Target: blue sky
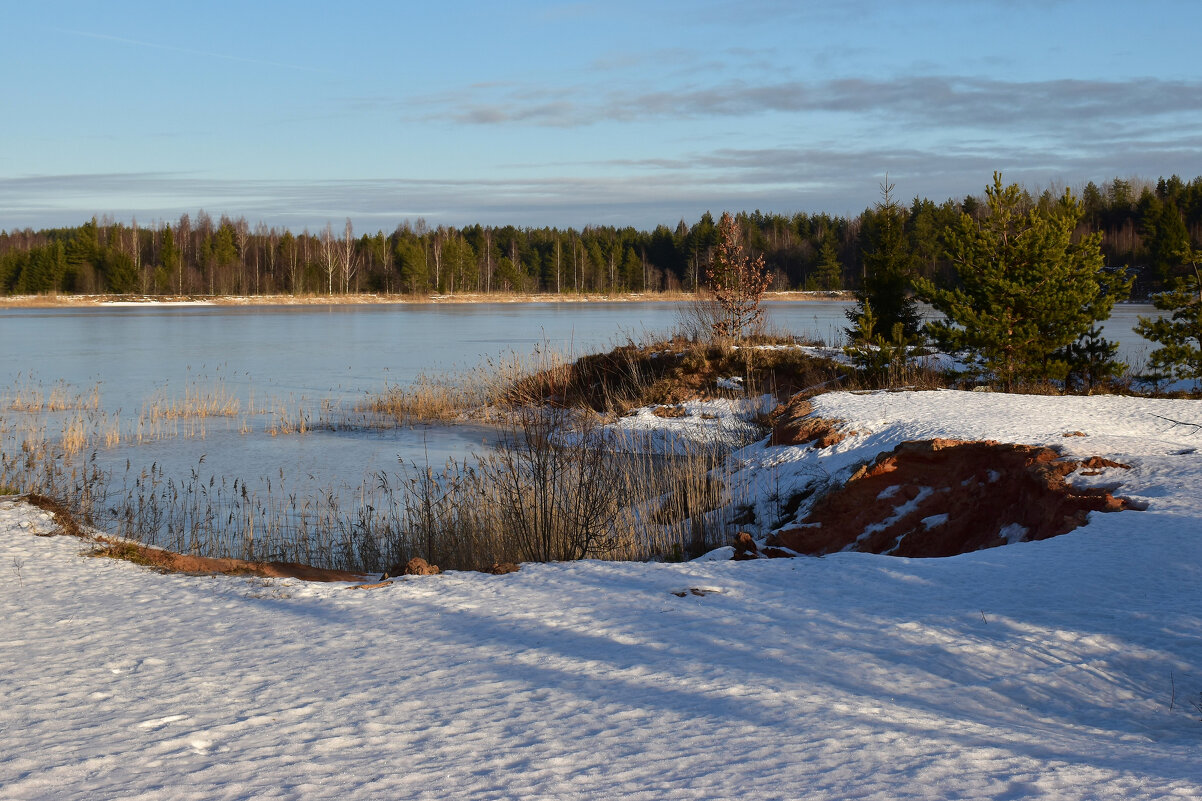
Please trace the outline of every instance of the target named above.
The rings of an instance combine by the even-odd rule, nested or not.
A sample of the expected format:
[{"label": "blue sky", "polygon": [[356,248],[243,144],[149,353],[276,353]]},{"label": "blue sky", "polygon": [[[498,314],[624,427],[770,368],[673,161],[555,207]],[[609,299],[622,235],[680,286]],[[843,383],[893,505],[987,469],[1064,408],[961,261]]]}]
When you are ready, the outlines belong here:
[{"label": "blue sky", "polygon": [[695,2],[324,3],[0,2],[5,45],[0,51],[0,229],[76,224],[95,214],[150,222],[200,210],[300,229],[351,218],[357,230],[390,230],[403,219],[425,218],[430,224],[625,225],[648,228],[727,209],[857,213],[877,199],[886,172],[900,197],[942,199],[980,192],[994,171],[1034,188],[1134,177],[1202,175],[1202,4],[1195,0],[879,2],[870,0]]}]

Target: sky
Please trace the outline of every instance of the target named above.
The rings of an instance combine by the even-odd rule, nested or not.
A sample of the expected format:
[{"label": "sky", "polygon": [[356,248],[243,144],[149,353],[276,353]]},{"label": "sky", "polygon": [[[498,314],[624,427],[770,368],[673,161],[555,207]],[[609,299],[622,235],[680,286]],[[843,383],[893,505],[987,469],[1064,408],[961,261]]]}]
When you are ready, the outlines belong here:
[{"label": "sky", "polygon": [[996,171],[1031,188],[1083,187],[1090,180],[1202,175],[1202,62],[1197,53],[1202,7],[1196,0],[1039,0],[848,0],[641,2],[302,2],[114,3],[0,0],[0,77],[0,230],[79,224],[94,215],[147,224],[202,210],[298,230],[351,219],[357,231],[393,230],[399,222],[577,227],[597,223],[648,229],[728,209],[856,214],[879,199],[885,176],[899,197],[957,198],[980,193]]}]

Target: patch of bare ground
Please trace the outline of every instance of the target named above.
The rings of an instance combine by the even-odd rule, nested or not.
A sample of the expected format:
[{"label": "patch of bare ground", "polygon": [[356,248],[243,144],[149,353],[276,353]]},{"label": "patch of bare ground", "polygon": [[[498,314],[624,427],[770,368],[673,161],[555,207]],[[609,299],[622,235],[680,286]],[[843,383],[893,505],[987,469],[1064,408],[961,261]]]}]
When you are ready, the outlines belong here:
[{"label": "patch of bare ground", "polygon": [[818,385],[826,385],[850,373],[849,368],[789,346],[797,343],[789,337],[763,337],[750,339],[740,344],[697,342],[681,337],[644,344],[628,343],[604,353],[593,354],[537,372],[514,383],[508,391],[508,401],[519,404],[549,402],[566,407],[588,407],[598,412],[620,414],[634,407],[656,406],[660,416],[672,416],[672,410],[684,401],[729,396],[731,391],[719,388],[718,379],[742,378],[742,394],[770,393],[781,399]]},{"label": "patch of bare ground", "polygon": [[814,556],[848,550],[912,557],[948,556],[1021,541],[1041,540],[1064,534],[1084,524],[1090,512],[1114,512],[1134,507],[1107,489],[1073,487],[1064,479],[1082,467],[1094,474],[1104,468],[1129,469],[1126,465],[1095,457],[1083,461],[1065,460],[1052,448],[984,441],[934,440],[906,442],[859,470],[844,486],[821,498],[801,524],[770,536],[767,545]]},{"label": "patch of bare ground", "polygon": [[102,537],[97,539],[98,547],[87,554],[92,556],[117,558],[165,572],[195,574],[247,575],[268,578],[297,578],[305,581],[326,582],[364,582],[367,578],[365,574],[310,566],[292,562],[255,562],[238,559],[205,557],[181,554],[127,541],[112,541]]},{"label": "patch of bare ground", "polygon": [[24,497],[31,505],[50,513],[55,524],[61,534],[82,538],[87,536],[72,513],[62,504],[50,497],[36,493],[30,493]]},{"label": "patch of bare ground", "polygon": [[812,444],[818,448],[827,448],[844,440],[848,435],[836,429],[841,421],[814,416],[812,405],[802,394],[792,397],[788,402],[777,407],[768,417],[768,422],[771,427],[769,446],[794,446]]}]

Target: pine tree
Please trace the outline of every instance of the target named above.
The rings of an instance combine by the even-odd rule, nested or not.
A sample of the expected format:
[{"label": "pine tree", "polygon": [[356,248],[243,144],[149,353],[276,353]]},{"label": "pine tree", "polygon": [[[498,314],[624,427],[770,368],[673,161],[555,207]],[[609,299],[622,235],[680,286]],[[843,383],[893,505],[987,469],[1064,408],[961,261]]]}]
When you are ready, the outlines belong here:
[{"label": "pine tree", "polygon": [[1180,210],[1172,201],[1163,201],[1155,196],[1150,196],[1142,219],[1142,234],[1147,250],[1152,279],[1158,288],[1171,287],[1174,271],[1181,263],[1179,255],[1188,249],[1190,242],[1189,234]]},{"label": "pine tree", "polygon": [[136,291],[138,284],[138,273],[131,256],[115,248],[104,248],[100,260],[99,267],[109,291],[121,294],[126,294]]},{"label": "pine tree", "polygon": [[1202,250],[1187,247],[1178,253],[1179,261],[1193,269],[1184,276],[1176,279],[1172,290],[1153,296],[1155,308],[1172,314],[1156,319],[1141,317],[1135,331],[1145,338],[1160,345],[1149,357],[1150,366],[1161,373],[1180,379],[1202,379]]},{"label": "pine tree", "polygon": [[823,242],[819,255],[819,263],[813,274],[813,281],[818,288],[829,291],[841,289],[842,285],[842,266],[838,259],[838,255],[833,242],[830,238],[826,238]]},{"label": "pine tree", "polygon": [[900,323],[904,339],[912,339],[919,333],[921,316],[911,292],[915,262],[905,230],[906,212],[892,196],[893,185],[886,180],[882,187],[882,200],[875,205],[871,214],[865,213],[865,231],[864,276],[861,287],[856,293],[857,305],[845,313],[854,325],[847,331],[853,341],[867,339],[859,321],[867,317],[874,320],[876,332],[891,332]]},{"label": "pine tree", "polygon": [[[159,268],[156,272],[156,283],[159,289],[168,290],[172,287],[172,279],[177,276],[177,270],[181,269],[179,251],[176,246],[173,232],[169,224],[163,229],[159,254]],[[182,279],[176,283],[182,287]]]},{"label": "pine tree", "polygon": [[986,189],[986,213],[979,223],[966,213],[947,235],[948,251],[959,280],[956,286],[939,288],[926,279],[915,282],[920,295],[947,319],[929,323],[926,329],[943,348],[976,356],[1007,390],[1023,380],[1065,380],[1069,367],[1059,353],[1090,331],[1093,322],[1106,319],[1115,301],[1128,295],[1131,281],[1121,274],[1106,270],[1100,248],[1101,232],[1074,239],[1074,232],[1084,210],[1068,189],[1056,204],[1029,208],[1019,185],[1003,186],[1000,173],[995,173],[993,186]]},{"label": "pine tree", "polygon": [[1128,365],[1116,359],[1119,343],[1110,341],[1103,336],[1101,326],[1095,324],[1075,342],[1055,354],[1056,358],[1067,365],[1066,385],[1078,387],[1089,395],[1097,385],[1121,375]]}]

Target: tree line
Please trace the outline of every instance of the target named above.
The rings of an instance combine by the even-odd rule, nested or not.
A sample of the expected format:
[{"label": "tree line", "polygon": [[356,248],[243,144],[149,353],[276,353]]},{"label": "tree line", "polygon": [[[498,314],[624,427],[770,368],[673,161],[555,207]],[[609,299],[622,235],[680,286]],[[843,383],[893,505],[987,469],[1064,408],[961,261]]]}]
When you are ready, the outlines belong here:
[{"label": "tree line", "polygon": [[[873,206],[865,256],[865,276],[856,292],[856,306],[848,311],[849,352],[861,368],[887,382],[907,366],[912,350],[929,342],[942,351],[967,357],[970,371],[990,377],[1008,391],[1023,384],[1051,384],[1090,391],[1130,369],[1116,359],[1118,345],[1103,338],[1099,323],[1108,319],[1114,304],[1129,297],[1138,280],[1157,290],[1151,299],[1164,316],[1141,317],[1135,331],[1157,345],[1141,378],[1153,382],[1202,379],[1202,249],[1196,247],[1177,205],[1200,183],[1162,182],[1146,194],[1143,220],[1148,262],[1142,270],[1109,264],[1103,249],[1105,231],[1086,224],[1090,204],[1067,189],[1057,198],[1045,193],[1035,202],[1019,184],[1005,185],[996,171],[981,208],[961,209],[955,224],[941,231],[942,255],[950,261],[951,274],[934,278],[920,274],[916,256],[906,236],[907,212],[893,199],[893,184],[882,184],[882,200]],[[917,301],[925,301],[937,314],[924,325]]]},{"label": "tree line", "polygon": [[[460,228],[405,221],[390,232],[356,233],[351,222],[298,232],[202,212],[144,226],[95,218],[75,228],[0,231],[0,294],[133,293],[152,295],[217,295],[379,293],[591,293],[691,291],[703,286],[719,242],[718,226],[709,212],[691,225],[681,220],[673,229],[663,224],[650,231],[602,225],[573,229],[470,225]],[[965,214],[979,222],[988,212],[988,197],[972,195],[939,203],[921,197],[883,213],[877,204],[852,217],[827,214],[743,212],[735,215],[746,253],[763,260],[772,289],[861,289],[869,278],[882,235],[893,239],[888,252],[902,252],[916,279],[939,280],[956,275],[944,243]],[[1091,182],[1079,193],[1082,210],[1075,237],[1099,236],[1099,249],[1107,265],[1132,275],[1135,296],[1148,296],[1168,287],[1182,267],[1174,255],[1191,242],[1202,241],[1202,177],[1187,182],[1176,176],[1153,183],[1117,178],[1098,186]],[[1036,195],[1022,188],[1015,202],[1023,209],[1054,207],[1061,197],[1050,189]]]}]

